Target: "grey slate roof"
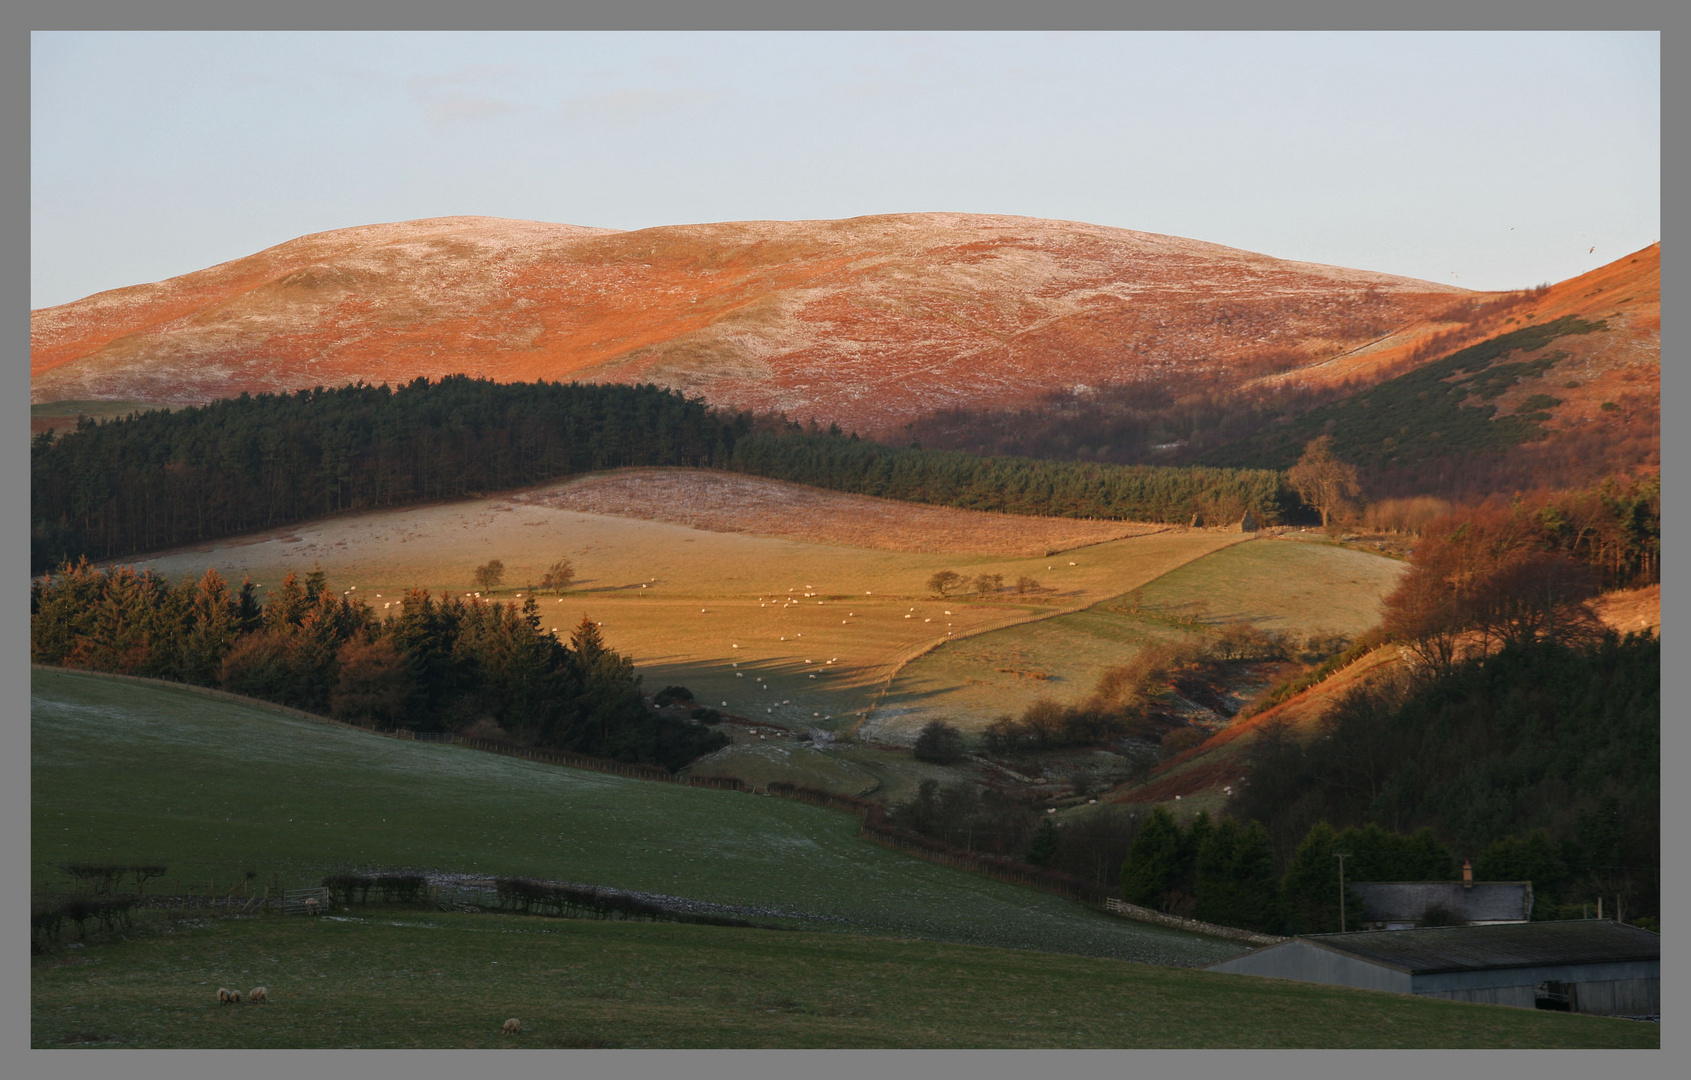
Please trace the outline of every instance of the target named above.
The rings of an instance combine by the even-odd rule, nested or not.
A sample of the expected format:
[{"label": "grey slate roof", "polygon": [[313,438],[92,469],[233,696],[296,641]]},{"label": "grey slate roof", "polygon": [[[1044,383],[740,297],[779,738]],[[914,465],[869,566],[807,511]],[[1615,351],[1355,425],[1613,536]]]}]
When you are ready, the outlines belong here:
[{"label": "grey slate roof", "polygon": [[1570,920],[1548,922],[1425,928],[1395,931],[1310,935],[1301,939],[1321,947],[1413,974],[1504,968],[1617,962],[1660,959],[1660,936],[1642,929],[1606,920]]},{"label": "grey slate roof", "polygon": [[1524,920],[1530,919],[1532,896],[1530,882],[1475,882],[1470,889],[1455,881],[1430,881],[1426,882],[1361,882],[1350,885],[1363,901],[1362,920],[1366,922],[1417,922],[1431,907],[1444,907],[1469,922]]}]

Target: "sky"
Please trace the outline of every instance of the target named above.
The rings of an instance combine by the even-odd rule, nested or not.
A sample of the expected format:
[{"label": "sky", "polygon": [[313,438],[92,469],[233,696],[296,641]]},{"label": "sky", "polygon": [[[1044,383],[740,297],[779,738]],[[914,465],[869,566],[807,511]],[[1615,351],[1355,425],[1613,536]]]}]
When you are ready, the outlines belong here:
[{"label": "sky", "polygon": [[828,219],[897,212],[958,211],[1063,219],[1183,236],[1283,257],[1393,273],[1477,289],[1517,289],[1578,275],[1660,239],[1660,37],[1656,32],[870,33],[498,33],[34,32],[31,45],[31,309],[216,265],[310,233],[379,222],[471,214],[619,228],[756,219]]}]

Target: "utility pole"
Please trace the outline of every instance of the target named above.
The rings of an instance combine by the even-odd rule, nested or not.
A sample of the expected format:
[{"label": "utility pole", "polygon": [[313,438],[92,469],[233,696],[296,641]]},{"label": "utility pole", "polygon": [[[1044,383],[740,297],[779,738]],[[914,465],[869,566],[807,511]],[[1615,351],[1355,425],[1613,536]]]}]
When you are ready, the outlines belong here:
[{"label": "utility pole", "polygon": [[1340,932],[1344,933],[1346,929],[1344,870],[1344,859],[1348,857],[1353,853],[1346,852],[1342,853],[1334,853],[1339,862],[1339,891],[1341,922]]}]

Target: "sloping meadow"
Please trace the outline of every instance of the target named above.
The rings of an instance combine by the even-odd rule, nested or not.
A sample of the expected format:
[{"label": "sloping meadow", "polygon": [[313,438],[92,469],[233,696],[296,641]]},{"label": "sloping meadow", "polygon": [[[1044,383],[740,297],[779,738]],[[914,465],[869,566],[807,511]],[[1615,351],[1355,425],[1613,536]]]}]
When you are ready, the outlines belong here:
[{"label": "sloping meadow", "polygon": [[856,839],[856,820],[843,814],[774,798],[632,780],[512,759],[452,746],[410,743],[295,719],[182,691],[38,670],[31,675],[32,878],[35,890],[66,889],[66,862],[148,862],[170,867],[148,893],[227,891],[252,871],[254,886],[302,887],[340,870],[398,868],[562,880],[782,913],[760,920],[788,926],[1043,950],[1166,964],[1205,963],[1236,951],[1235,945],[1104,917],[1064,899],[928,864]]}]

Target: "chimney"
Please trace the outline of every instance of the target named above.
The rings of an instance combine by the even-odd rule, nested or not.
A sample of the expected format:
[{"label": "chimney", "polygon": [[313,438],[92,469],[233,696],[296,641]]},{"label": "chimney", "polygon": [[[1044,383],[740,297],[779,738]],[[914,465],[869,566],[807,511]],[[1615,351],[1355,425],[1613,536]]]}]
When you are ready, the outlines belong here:
[{"label": "chimney", "polygon": [[1466,890],[1471,889],[1473,885],[1473,879],[1471,862],[1465,858],[1462,869],[1463,877],[1463,888]]}]

